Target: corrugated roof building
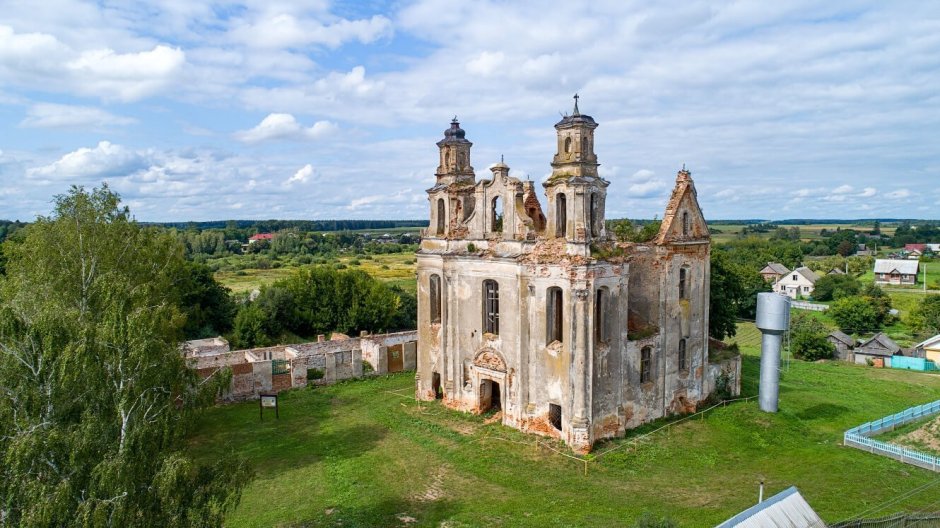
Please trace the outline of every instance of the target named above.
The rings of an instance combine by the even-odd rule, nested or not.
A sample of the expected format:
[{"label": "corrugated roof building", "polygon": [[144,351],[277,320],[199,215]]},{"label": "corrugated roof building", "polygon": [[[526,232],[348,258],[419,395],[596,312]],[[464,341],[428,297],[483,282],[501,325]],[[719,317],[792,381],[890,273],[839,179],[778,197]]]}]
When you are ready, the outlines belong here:
[{"label": "corrugated roof building", "polygon": [[826,524],[818,515],[801,495],[796,487],[791,487],[766,500],[751,507],[720,524],[715,528],[825,528]]}]

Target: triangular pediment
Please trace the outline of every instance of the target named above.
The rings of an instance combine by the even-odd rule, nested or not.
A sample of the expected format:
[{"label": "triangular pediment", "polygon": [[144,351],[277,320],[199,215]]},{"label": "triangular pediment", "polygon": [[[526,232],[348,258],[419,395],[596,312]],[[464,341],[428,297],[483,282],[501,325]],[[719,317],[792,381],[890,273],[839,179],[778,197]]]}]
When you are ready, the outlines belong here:
[{"label": "triangular pediment", "polygon": [[708,228],[702,212],[697,200],[697,194],[688,172],[681,170],[666,209],[656,243],[688,242],[695,241],[706,241],[710,239]]}]

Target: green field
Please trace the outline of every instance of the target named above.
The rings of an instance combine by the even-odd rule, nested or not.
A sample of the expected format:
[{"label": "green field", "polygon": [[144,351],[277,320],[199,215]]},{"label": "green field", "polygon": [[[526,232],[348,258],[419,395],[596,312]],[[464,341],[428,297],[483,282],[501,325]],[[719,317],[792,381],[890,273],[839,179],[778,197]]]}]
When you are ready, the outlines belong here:
[{"label": "green field", "polygon": [[[233,449],[248,459],[257,473],[226,526],[631,526],[644,511],[674,519],[681,526],[712,526],[755,503],[758,482],[763,480],[770,495],[795,484],[826,521],[845,519],[937,478],[931,472],[839,445],[844,429],[940,397],[940,376],[830,362],[810,363],[793,361],[782,375],[779,414],[760,413],[755,402],[734,403],[662,431],[634,449],[627,446],[589,463],[585,476],[585,464],[547,448],[570,454],[563,446],[430,403],[413,401],[413,374],[404,374],[283,393],[280,420],[259,420],[257,402],[208,409],[189,441],[192,452],[206,461]],[[758,373],[757,334],[752,325],[743,325],[739,337],[744,354],[744,393],[755,395]],[[918,493],[885,509],[874,508],[869,517],[931,504],[936,508],[934,493]],[[596,446],[595,454],[624,443],[625,439]]]},{"label": "green field", "polygon": [[[361,256],[347,255],[331,260],[332,264],[344,264],[349,269],[360,269],[381,280],[391,285],[397,285],[410,292],[415,292],[416,288],[415,267],[415,256],[411,253],[394,253],[392,254],[370,255],[365,258]],[[284,266],[275,268],[263,269],[247,269],[236,271],[219,271],[215,273],[216,280],[236,293],[249,292],[289,276],[297,266]]]},{"label": "green field", "polygon": [[[817,224],[802,224],[798,225],[784,224],[773,224],[772,229],[779,227],[787,228],[798,227],[800,231],[800,239],[806,241],[817,240],[822,239],[821,231],[825,229],[829,231],[852,229],[861,232],[867,232],[872,229],[872,225],[850,224],[832,224],[821,223]],[[737,238],[740,234],[745,225],[741,224],[714,224],[710,223],[709,227],[719,230],[721,232],[712,235],[713,242],[723,242]],[[882,226],[881,230],[884,235],[893,236],[896,227],[892,226]],[[773,231],[765,233],[755,233],[752,235],[761,238],[768,238]]]}]

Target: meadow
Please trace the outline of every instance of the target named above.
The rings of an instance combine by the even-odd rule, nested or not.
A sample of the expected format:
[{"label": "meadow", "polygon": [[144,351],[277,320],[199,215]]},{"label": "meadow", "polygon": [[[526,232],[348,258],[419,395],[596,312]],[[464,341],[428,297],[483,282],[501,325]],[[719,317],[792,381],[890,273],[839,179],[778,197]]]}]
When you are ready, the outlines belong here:
[{"label": "meadow", "polygon": [[[225,525],[232,527],[291,526],[632,526],[643,513],[672,518],[680,526],[713,526],[756,502],[758,483],[763,480],[770,495],[795,484],[823,518],[831,523],[863,513],[868,517],[917,508],[938,509],[934,489],[924,488],[901,501],[878,507],[900,494],[940,482],[931,472],[840,445],[843,430],[910,406],[940,398],[940,376],[825,361],[814,363],[792,360],[781,373],[780,410],[776,415],[760,412],[755,401],[736,402],[675,425],[633,446],[629,440],[660,425],[652,424],[631,432],[627,438],[599,444],[586,463],[555,441],[520,433],[481,417],[450,411],[436,402],[416,402],[413,398],[413,374],[406,373],[282,393],[280,419],[259,421],[256,401],[207,409],[189,440],[190,451],[207,462],[233,450],[248,460],[256,473]],[[756,395],[759,366],[759,334],[751,323],[742,323],[737,338],[743,353],[743,395]]]},{"label": "meadow", "polygon": [[[343,255],[330,260],[331,265],[341,264],[350,269],[360,269],[390,285],[398,286],[407,291],[414,293],[416,289],[415,276],[415,256],[411,253],[394,253],[390,254],[366,255]],[[278,266],[265,269],[244,269],[236,271],[218,271],[214,275],[219,282],[236,293],[243,293],[258,289],[290,275],[297,266],[289,263],[276,261]],[[231,256],[227,259],[236,259],[240,256]]]}]

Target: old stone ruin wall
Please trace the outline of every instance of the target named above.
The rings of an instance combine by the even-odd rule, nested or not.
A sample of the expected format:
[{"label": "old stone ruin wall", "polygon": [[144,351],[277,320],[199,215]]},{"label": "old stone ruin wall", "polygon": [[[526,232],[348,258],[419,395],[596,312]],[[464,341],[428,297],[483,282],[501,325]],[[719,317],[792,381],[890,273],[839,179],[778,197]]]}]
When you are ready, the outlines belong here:
[{"label": "old stone ruin wall", "polygon": [[[409,331],[388,334],[372,335],[364,334],[358,338],[343,338],[326,340],[320,335],[317,342],[231,351],[228,342],[220,337],[182,343],[181,351],[191,368],[195,368],[202,379],[206,379],[226,368],[231,369],[232,379],[229,390],[221,397],[222,401],[238,401],[257,398],[261,393],[274,393],[291,388],[304,387],[308,384],[331,384],[337,381],[406,370],[414,370],[416,365],[417,331]],[[369,363],[368,372],[364,372],[363,364],[364,359]]]}]

